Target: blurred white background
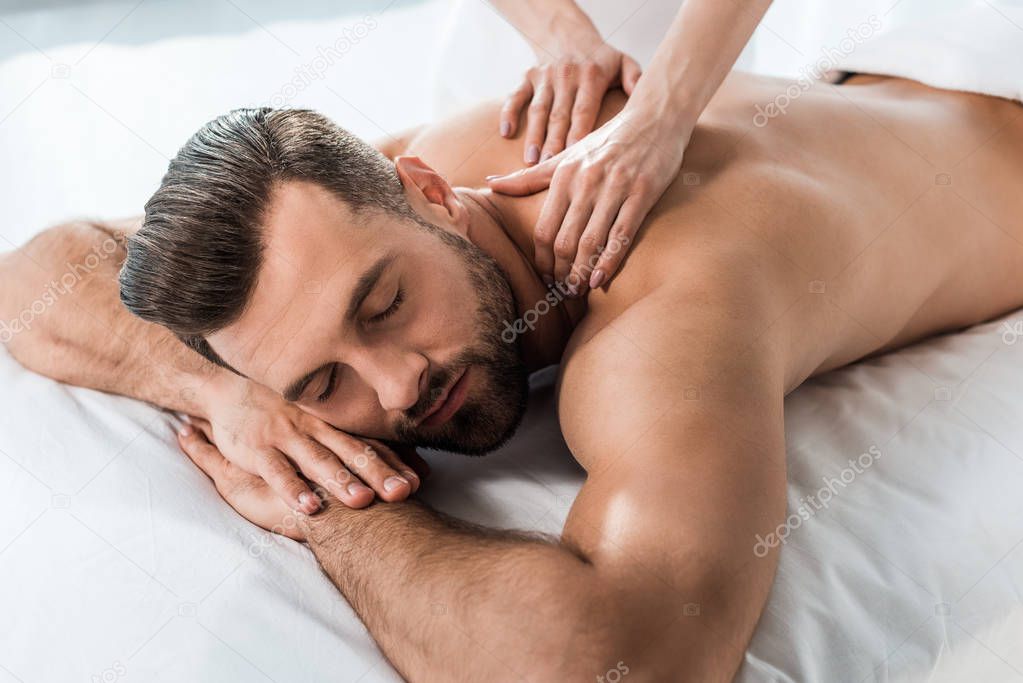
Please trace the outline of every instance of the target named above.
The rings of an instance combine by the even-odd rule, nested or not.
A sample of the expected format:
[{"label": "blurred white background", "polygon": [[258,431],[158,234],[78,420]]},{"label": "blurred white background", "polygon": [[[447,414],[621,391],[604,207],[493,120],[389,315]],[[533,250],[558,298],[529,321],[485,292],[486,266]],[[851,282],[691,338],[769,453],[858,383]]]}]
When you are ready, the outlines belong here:
[{"label": "blurred white background", "polygon": [[[497,41],[473,21],[502,22],[482,0],[364,0],[279,3],[268,0],[132,0],[125,2],[54,0],[8,0],[0,4],[0,195],[4,209],[0,227],[0,250],[9,249],[48,224],[71,217],[114,217],[139,214],[178,147],[202,123],[231,108],[268,104],[317,108],[361,136],[376,140],[479,97],[507,92],[530,58],[524,43],[505,27]],[[964,4],[966,0],[777,0],[740,63],[745,69],[793,76],[873,14],[888,28],[944,8]],[[649,24],[662,27],[677,5],[669,0],[588,3],[609,9],[597,25],[641,59],[653,51],[657,39],[646,35]]]}]

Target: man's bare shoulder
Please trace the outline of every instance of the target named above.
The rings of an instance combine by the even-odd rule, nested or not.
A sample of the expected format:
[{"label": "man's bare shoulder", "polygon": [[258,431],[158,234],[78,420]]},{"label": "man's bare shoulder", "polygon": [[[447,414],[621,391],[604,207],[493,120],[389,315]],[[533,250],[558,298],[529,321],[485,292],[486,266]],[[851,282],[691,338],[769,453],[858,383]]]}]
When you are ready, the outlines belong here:
[{"label": "man's bare shoulder", "polygon": [[[499,114],[502,102],[498,100],[489,100],[474,105],[435,123],[424,126],[408,141],[403,153],[420,156],[446,178],[452,186],[482,186],[487,175],[509,173],[523,167],[525,124],[521,125],[514,138],[504,138],[499,133]],[[625,97],[621,91],[612,91],[606,96],[597,123],[601,125],[624,107]]]}]

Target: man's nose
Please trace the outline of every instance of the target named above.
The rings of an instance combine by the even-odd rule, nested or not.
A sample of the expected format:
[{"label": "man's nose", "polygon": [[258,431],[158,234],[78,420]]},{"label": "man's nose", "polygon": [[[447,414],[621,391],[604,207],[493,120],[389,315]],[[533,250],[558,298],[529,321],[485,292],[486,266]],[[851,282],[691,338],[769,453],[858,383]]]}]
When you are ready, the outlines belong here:
[{"label": "man's nose", "polygon": [[376,390],[381,407],[387,411],[397,410],[402,411],[412,408],[419,400],[428,379],[429,362],[424,356],[418,353],[390,348],[378,348],[368,352],[363,377]]}]

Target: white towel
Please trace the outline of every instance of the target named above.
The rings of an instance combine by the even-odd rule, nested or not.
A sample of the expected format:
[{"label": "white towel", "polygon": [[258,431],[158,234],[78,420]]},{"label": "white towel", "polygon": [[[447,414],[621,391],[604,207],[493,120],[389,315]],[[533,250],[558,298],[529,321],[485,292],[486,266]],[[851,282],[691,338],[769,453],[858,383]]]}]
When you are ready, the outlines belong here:
[{"label": "white towel", "polygon": [[825,78],[833,82],[850,73],[865,73],[906,78],[937,88],[977,93],[1023,101],[1023,3],[1017,2],[982,0],[966,8],[941,14],[887,31],[854,47],[838,60],[835,69],[828,72]]}]

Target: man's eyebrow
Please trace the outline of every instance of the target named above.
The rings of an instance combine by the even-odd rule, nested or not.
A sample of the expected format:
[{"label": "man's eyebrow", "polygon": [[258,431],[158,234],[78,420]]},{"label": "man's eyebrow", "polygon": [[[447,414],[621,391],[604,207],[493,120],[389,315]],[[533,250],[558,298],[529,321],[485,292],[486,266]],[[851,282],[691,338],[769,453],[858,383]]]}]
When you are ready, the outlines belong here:
[{"label": "man's eyebrow", "polygon": [[361,275],[353,289],[345,316],[345,320],[352,320],[365,300],[375,287],[383,272],[395,259],[394,254],[388,254],[379,259]]},{"label": "man's eyebrow", "polygon": [[[385,270],[394,260],[394,254],[389,254],[380,258],[360,276],[353,289],[345,315],[345,320],[353,320],[365,300],[373,290]],[[283,398],[290,402],[298,401],[307,386],[317,375],[331,366],[334,362],[329,362],[321,365],[290,384],[282,393]]]}]

